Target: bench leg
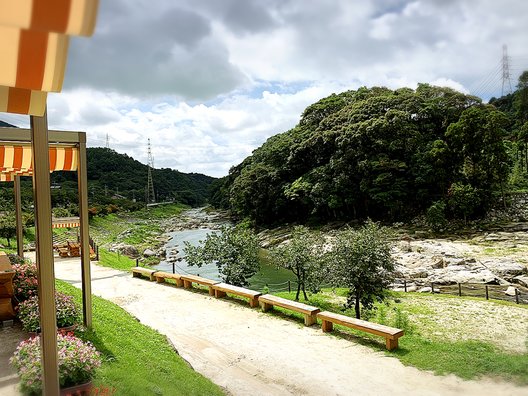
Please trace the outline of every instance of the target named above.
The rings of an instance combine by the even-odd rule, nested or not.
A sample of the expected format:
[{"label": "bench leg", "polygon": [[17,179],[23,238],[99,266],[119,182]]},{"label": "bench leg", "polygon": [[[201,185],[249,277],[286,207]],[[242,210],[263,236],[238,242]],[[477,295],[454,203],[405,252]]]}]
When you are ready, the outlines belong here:
[{"label": "bench leg", "polygon": [[209,288],[209,294],[210,296],[214,296],[215,295],[215,291],[210,285]]},{"label": "bench leg", "polygon": [[304,320],[305,326],[310,326],[316,323],[316,315],[305,314],[304,316]]},{"label": "bench leg", "polygon": [[257,307],[259,305],[258,298],[258,297],[256,298],[251,298],[249,299],[249,303],[250,307],[255,308],[253,307]]},{"label": "bench leg", "polygon": [[333,329],[333,323],[327,320],[322,319],[322,331],[325,332],[331,332]]},{"label": "bench leg", "polygon": [[397,338],[395,339],[386,338],[386,346],[387,350],[391,351],[392,350],[398,348],[398,340]]},{"label": "bench leg", "polygon": [[183,281],[180,279],[175,279],[176,283],[177,288],[178,287],[182,287],[183,285]]},{"label": "bench leg", "polygon": [[215,289],[215,297],[217,298],[221,298],[226,296],[226,292],[219,290]]},{"label": "bench leg", "polygon": [[185,280],[183,280],[183,284],[184,288],[188,289],[192,287],[192,282]]},{"label": "bench leg", "polygon": [[155,279],[154,273],[151,273],[149,276],[150,281],[154,281]]},{"label": "bench leg", "polygon": [[274,305],[263,302],[260,302],[261,307],[263,312],[266,312],[272,309],[274,307],[272,306]]},{"label": "bench leg", "polygon": [[156,277],[156,282],[159,283],[163,283],[165,282],[165,278],[161,277]]}]

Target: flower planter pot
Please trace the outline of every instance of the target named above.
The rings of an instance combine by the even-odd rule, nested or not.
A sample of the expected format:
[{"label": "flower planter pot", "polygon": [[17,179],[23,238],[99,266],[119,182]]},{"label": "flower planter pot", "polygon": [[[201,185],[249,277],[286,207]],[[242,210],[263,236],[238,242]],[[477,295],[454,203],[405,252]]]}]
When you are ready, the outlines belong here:
[{"label": "flower planter pot", "polygon": [[83,384],[77,385],[70,387],[61,389],[60,392],[60,396],[87,396],[91,394],[92,386],[92,382],[90,381],[88,382]]}]

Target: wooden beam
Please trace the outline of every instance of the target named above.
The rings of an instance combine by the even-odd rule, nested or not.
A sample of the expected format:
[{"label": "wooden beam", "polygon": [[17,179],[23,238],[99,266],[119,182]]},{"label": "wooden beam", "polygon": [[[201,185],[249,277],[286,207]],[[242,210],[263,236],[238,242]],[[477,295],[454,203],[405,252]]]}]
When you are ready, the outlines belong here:
[{"label": "wooden beam", "polygon": [[90,252],[89,240],[88,205],[87,170],[86,145],[86,138],[84,133],[79,134],[80,139],[79,146],[79,160],[77,173],[78,181],[79,208],[80,226],[81,259],[82,277],[83,313],[83,319],[85,327],[92,328],[92,310],[91,287]]},{"label": "wooden beam", "polygon": [[[54,143],[77,144],[82,140],[83,135],[86,143],[85,133],[76,131],[48,131],[48,139],[49,143]],[[31,142],[31,130],[29,129],[8,127],[0,127],[0,141],[27,142]]]},{"label": "wooden beam", "polygon": [[20,176],[15,176],[14,181],[15,208],[16,226],[17,249],[17,253],[20,258],[24,258],[24,249],[23,232],[22,211],[21,204],[22,206],[21,199],[21,193]]},{"label": "wooden beam", "polygon": [[51,212],[48,131],[46,111],[42,117],[31,116],[31,135],[33,162],[33,189],[35,212],[36,242],[36,260],[38,271],[38,290],[41,328],[41,355],[43,371],[43,395],[48,396],[55,396],[59,394],[58,360],[57,347],[57,334],[55,300],[55,286]]}]

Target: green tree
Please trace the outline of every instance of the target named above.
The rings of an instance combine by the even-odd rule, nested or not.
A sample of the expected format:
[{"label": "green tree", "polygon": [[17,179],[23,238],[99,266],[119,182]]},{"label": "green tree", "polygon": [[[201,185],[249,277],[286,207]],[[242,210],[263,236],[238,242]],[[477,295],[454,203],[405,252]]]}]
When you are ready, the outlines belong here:
[{"label": "green tree", "polygon": [[0,237],[6,238],[9,247],[11,247],[11,239],[16,237],[16,221],[14,215],[8,215],[0,217]]},{"label": "green tree", "polygon": [[349,289],[347,303],[348,307],[354,306],[356,318],[361,318],[361,305],[366,309],[371,309],[376,300],[381,301],[387,296],[385,292],[392,280],[395,262],[390,253],[391,249],[388,230],[369,220],[364,226],[357,230],[349,228],[339,231],[333,243],[333,248],[326,253],[326,261],[334,284],[338,287],[345,287]]},{"label": "green tree", "polygon": [[270,254],[272,262],[278,266],[293,272],[297,279],[297,290],[295,300],[299,300],[300,291],[302,290],[304,299],[308,300],[306,289],[316,290],[320,287],[322,275],[323,253],[324,240],[319,233],[312,232],[307,228],[303,226],[296,226],[287,242],[271,249]]},{"label": "green tree", "polygon": [[238,227],[229,227],[223,226],[219,232],[213,232],[207,235],[205,241],[200,241],[201,246],[193,246],[186,241],[184,250],[187,262],[191,265],[200,267],[205,264],[216,263],[220,274],[224,282],[237,286],[249,286],[249,280],[259,269],[259,260],[258,256],[259,248],[258,238],[251,230]]},{"label": "green tree", "polygon": [[462,215],[465,223],[467,223],[467,218],[473,214],[479,206],[479,198],[477,190],[473,187],[469,185],[460,183],[453,183],[448,192],[448,202],[452,210],[458,215]]}]

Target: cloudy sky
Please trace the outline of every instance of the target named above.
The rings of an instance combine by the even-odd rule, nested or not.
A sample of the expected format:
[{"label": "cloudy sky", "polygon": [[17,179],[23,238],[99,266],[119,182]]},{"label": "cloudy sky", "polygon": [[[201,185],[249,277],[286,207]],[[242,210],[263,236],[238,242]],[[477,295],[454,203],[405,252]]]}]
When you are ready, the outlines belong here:
[{"label": "cloudy sky", "polygon": [[[151,140],[155,168],[168,167],[185,172],[198,172],[222,177],[269,137],[294,126],[306,106],[329,94],[363,86],[414,87],[419,81],[448,86],[486,98],[501,95],[502,46],[507,43],[513,88],[521,71],[528,68],[528,22],[528,2],[517,0],[356,0],[102,0],[94,37],[72,39],[63,93],[49,95],[48,114],[50,128],[87,131],[89,146],[105,146],[108,133],[110,148],[147,163],[147,138]],[[19,126],[28,126],[27,117],[3,114],[0,118]]]}]

